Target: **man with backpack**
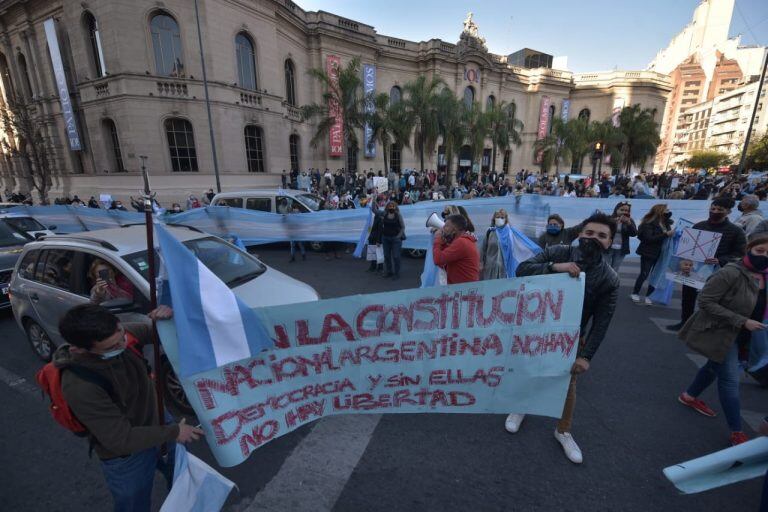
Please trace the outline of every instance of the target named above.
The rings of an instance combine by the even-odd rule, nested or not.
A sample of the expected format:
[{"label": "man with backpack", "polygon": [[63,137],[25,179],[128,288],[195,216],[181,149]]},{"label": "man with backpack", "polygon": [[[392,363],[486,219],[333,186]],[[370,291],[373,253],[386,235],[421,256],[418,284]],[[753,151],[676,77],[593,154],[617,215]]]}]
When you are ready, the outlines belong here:
[{"label": "man with backpack", "polygon": [[[203,434],[202,430],[186,424],[184,419],[178,423],[162,424],[158,409],[155,387],[149,373],[149,366],[137,349],[151,341],[151,326],[140,323],[122,324],[114,314],[100,306],[87,304],[77,306],[69,310],[60,321],[59,330],[67,343],[59,347],[53,356],[53,367],[59,370],[62,395],[74,418],[85,430],[93,448],[100,460],[107,484],[113,496],[115,511],[149,511],[155,470],[159,470],[169,477],[173,467],[174,442],[185,443],[196,440]],[[148,314],[154,320],[171,318],[172,310],[164,305]],[[161,447],[166,442],[168,447],[167,463],[161,456]],[[128,346],[130,342],[138,347]]]}]

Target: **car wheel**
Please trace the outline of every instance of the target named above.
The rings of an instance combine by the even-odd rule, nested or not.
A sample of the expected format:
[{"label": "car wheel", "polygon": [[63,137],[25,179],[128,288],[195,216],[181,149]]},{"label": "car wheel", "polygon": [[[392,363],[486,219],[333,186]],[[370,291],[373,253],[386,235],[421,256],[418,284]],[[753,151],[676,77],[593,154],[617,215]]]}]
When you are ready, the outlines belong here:
[{"label": "car wheel", "polygon": [[180,381],[167,358],[163,358],[162,362],[163,368],[165,395],[167,400],[180,412],[187,414],[194,414],[194,411],[189,402]]},{"label": "car wheel", "polygon": [[49,336],[43,328],[36,322],[32,320],[28,320],[26,323],[26,329],[27,339],[36,356],[43,361],[48,362],[51,360],[55,347]]},{"label": "car wheel", "polygon": [[311,249],[312,250],[316,252],[322,252],[325,248],[325,243],[323,242],[310,242],[309,245]]},{"label": "car wheel", "polygon": [[424,258],[426,254],[426,250],[418,249],[406,249],[405,252],[406,255],[412,258],[418,258],[416,259]]}]

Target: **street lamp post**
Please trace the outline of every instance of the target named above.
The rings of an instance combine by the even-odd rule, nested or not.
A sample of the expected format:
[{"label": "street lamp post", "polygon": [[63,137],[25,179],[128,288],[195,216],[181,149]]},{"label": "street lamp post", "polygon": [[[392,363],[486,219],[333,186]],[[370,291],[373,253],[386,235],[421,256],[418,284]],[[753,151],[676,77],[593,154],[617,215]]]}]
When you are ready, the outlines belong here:
[{"label": "street lamp post", "polygon": [[744,145],[742,150],[738,167],[737,174],[743,174],[746,155],[751,137],[752,129],[760,100],[760,96],[766,76],[766,68],[768,68],[768,52],[766,52],[766,56],[764,61],[764,65],[760,77],[758,87],[756,94],[752,113],[750,118],[750,122],[747,130]]},{"label": "street lamp post", "polygon": [[198,4],[198,0],[194,0],[194,4],[200,53],[203,81],[205,98],[210,138],[217,193],[221,193],[221,188],[216,148],[214,133],[212,123],[212,117],[210,103],[207,77],[203,47]]},{"label": "street lamp post", "polygon": [[603,143],[599,141],[594,144],[592,156],[592,162],[593,166],[592,171],[592,183],[595,182],[598,171],[598,165],[601,169],[603,150]]}]

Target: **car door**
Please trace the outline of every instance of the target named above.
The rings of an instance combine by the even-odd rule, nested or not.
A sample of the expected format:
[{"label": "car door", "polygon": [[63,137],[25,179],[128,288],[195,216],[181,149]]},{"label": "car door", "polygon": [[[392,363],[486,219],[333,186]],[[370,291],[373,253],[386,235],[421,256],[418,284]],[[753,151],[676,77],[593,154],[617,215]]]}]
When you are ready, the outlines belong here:
[{"label": "car door", "polygon": [[246,201],[246,209],[253,210],[275,213],[272,197],[249,197]]}]

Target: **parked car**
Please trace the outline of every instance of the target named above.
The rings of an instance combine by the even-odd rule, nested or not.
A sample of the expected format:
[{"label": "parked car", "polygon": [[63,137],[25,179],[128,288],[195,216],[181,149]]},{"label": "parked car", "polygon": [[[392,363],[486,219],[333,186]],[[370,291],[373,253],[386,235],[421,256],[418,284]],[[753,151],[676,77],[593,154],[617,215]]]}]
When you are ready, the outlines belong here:
[{"label": "parked car", "polygon": [[33,238],[39,238],[40,236],[53,235],[57,226],[53,225],[46,227],[31,216],[12,213],[0,213],[0,221],[1,221],[9,225],[16,230],[24,232]]},{"label": "parked car", "polygon": [[32,241],[33,238],[21,231],[17,230],[0,221],[0,309],[6,309],[11,306],[8,295],[10,283],[14,269],[25,244]]},{"label": "parked car", "polygon": [[[149,307],[148,268],[144,225],[133,225],[127,227],[85,232],[76,234],[47,236],[26,244],[10,284],[10,300],[16,322],[25,332],[32,350],[43,361],[50,360],[56,347],[64,341],[58,329],[58,321],[72,306],[90,302],[91,290],[95,280],[94,269],[101,269],[105,263],[114,270],[114,281],[130,299],[108,300],[102,304],[125,320],[132,315],[148,313]],[[314,301],[319,299],[317,292],[311,287],[269,267],[250,254],[219,238],[190,228],[168,227],[169,232],[191,250],[208,268],[231,288],[247,306],[256,307]],[[178,407],[185,409],[189,407],[180,384],[164,357],[163,364],[167,366],[165,383],[169,399]]]},{"label": "parked car", "polygon": [[226,206],[276,213],[290,213],[295,203],[301,213],[306,213],[318,211],[320,207],[321,197],[307,192],[288,189],[261,189],[259,190],[247,190],[232,192],[219,193],[211,200],[211,206]]}]

